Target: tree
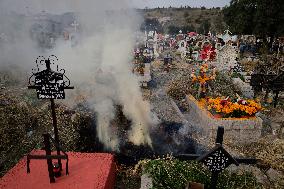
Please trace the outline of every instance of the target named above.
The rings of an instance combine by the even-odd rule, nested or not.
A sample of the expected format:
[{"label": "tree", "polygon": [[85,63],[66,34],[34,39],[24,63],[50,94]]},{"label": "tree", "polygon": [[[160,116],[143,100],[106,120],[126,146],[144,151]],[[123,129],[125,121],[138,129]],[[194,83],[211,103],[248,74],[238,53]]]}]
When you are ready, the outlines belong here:
[{"label": "tree", "polygon": [[213,24],[214,26],[215,32],[220,33],[221,33],[226,29],[224,21],[223,14],[219,13],[218,12],[218,17],[217,15],[216,19],[213,20]]},{"label": "tree", "polygon": [[271,1],[263,0],[231,0],[230,5],[223,9],[224,19],[226,23],[230,26],[230,30],[235,33],[240,34],[254,34],[265,37],[266,36],[278,36],[284,34],[284,12],[283,14],[284,5],[281,0],[269,0]]},{"label": "tree", "polygon": [[207,35],[210,29],[211,25],[209,21],[210,20],[205,20],[203,21],[202,22],[199,28],[198,29],[198,33],[202,33],[206,35],[206,33]]},{"label": "tree", "polygon": [[168,33],[172,35],[175,34],[177,34],[179,32],[180,28],[173,25],[170,25],[168,28]]},{"label": "tree", "polygon": [[144,22],[141,26],[140,28],[143,32],[145,29],[145,28],[149,31],[153,30],[152,31],[156,30],[159,33],[163,33],[163,27],[156,18],[150,19],[151,18],[146,18]]}]

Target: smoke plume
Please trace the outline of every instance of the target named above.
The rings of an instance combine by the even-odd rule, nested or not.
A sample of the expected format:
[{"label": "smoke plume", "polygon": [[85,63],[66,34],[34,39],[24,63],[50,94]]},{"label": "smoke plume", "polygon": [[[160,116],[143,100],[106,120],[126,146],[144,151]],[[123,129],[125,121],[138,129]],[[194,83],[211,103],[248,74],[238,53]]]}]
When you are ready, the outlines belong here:
[{"label": "smoke plume", "polygon": [[[59,59],[59,66],[66,69],[69,77],[74,85],[76,89],[75,91],[86,95],[88,103],[97,113],[97,132],[100,141],[104,143],[105,147],[110,150],[119,150],[120,139],[118,137],[116,128],[113,128],[110,123],[115,116],[115,104],[121,105],[125,116],[132,121],[132,126],[128,134],[130,141],[137,145],[143,144],[151,146],[151,140],[149,134],[149,129],[151,125],[155,124],[151,117],[150,106],[148,102],[143,101],[138,79],[131,71],[132,50],[135,43],[135,35],[139,27],[142,20],[130,5],[130,2],[126,0],[110,0],[106,1],[94,0],[69,0],[59,1],[51,0],[47,1],[41,0],[27,0],[23,1],[11,0],[2,0],[0,3],[0,33],[8,34],[12,32],[11,40],[7,38],[7,42],[0,42],[0,67],[7,64],[13,63],[29,70],[34,66],[33,61],[39,55],[46,55],[55,54]],[[65,41],[63,37],[56,39],[56,45],[49,50],[41,50],[31,38],[30,29],[34,22],[33,16],[44,11],[49,14],[62,14],[68,12],[75,12],[75,20],[79,23],[73,36],[75,38],[73,42],[69,40]],[[15,17],[12,23],[10,15],[21,15],[24,14],[26,19]],[[69,98],[75,93],[69,93]]]}]

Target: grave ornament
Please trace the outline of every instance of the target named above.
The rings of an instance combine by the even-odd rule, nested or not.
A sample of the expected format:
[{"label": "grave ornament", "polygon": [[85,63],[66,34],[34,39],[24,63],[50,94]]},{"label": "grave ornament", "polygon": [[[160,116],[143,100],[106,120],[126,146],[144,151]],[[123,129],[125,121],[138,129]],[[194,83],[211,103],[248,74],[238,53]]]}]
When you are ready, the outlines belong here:
[{"label": "grave ornament", "polygon": [[[31,89],[36,89],[38,99],[65,99],[65,94],[64,89],[73,89],[73,87],[70,87],[70,81],[65,74],[65,70],[60,68],[60,71],[57,65],[57,71],[53,71],[50,66],[55,64],[53,63],[58,60],[56,56],[54,55],[50,55],[47,60],[45,58],[41,56],[36,59],[36,63],[37,69],[32,71],[32,75],[29,79],[29,84],[28,88]],[[40,72],[40,67],[44,66],[44,64],[47,68],[41,71]]]}]

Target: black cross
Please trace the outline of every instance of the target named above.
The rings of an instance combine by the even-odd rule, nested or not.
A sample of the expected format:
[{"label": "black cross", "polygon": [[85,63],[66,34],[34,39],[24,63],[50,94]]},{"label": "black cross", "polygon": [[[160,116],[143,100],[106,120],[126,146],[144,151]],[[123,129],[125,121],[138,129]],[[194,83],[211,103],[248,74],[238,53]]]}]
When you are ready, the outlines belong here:
[{"label": "black cross", "polygon": [[177,156],[178,159],[187,160],[196,160],[206,165],[207,167],[211,172],[211,184],[210,189],[216,189],[218,178],[218,174],[225,170],[229,165],[234,164],[238,166],[240,164],[238,163],[254,164],[258,161],[257,160],[252,158],[235,158],[233,157],[223,148],[222,143],[223,143],[224,127],[218,127],[215,147],[207,153],[201,156],[200,156],[196,154],[181,154]]},{"label": "black cross", "polygon": [[[55,142],[59,147],[60,142],[58,133],[57,122],[56,114],[55,109],[55,104],[54,99],[64,99],[65,97],[64,89],[74,89],[74,87],[73,86],[69,86],[70,84],[70,80],[64,75],[66,71],[62,69],[58,71],[58,65],[57,68],[57,72],[52,70],[50,64],[51,66],[51,58],[55,58],[54,57],[58,60],[56,56],[54,55],[50,55],[47,60],[45,58],[41,56],[36,60],[37,65],[38,63],[38,59],[40,58],[41,59],[39,63],[44,62],[46,67],[46,69],[40,72],[39,73],[39,68],[37,73],[33,73],[33,74],[29,79],[29,84],[28,89],[36,89],[37,95],[39,99],[50,99],[51,105],[51,110],[54,130]],[[62,167],[60,155],[60,150],[58,147],[57,150],[58,163],[60,167],[60,170],[62,170]],[[34,81],[32,82],[31,80],[34,76]],[[60,74],[60,71],[64,72]],[[66,80],[68,81],[64,81],[64,79]]]}]

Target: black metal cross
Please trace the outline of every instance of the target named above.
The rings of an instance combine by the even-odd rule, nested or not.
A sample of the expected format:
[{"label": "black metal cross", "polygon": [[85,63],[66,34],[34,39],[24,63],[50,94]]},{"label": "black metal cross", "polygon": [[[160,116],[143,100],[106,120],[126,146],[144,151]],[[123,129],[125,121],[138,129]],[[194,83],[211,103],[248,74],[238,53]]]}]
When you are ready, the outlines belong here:
[{"label": "black metal cross", "polygon": [[196,154],[181,154],[175,157],[179,158],[177,159],[188,160],[196,160],[206,165],[207,167],[211,172],[211,184],[210,189],[216,189],[218,178],[218,174],[225,170],[229,165],[234,164],[238,166],[240,162],[241,163],[250,164],[254,164],[258,161],[257,160],[253,158],[235,158],[230,155],[223,147],[222,145],[223,143],[224,127],[218,127],[215,147],[207,153],[201,156],[200,156]]},{"label": "black metal cross", "polygon": [[[54,99],[65,99],[65,96],[64,89],[74,89],[74,87],[70,85],[70,81],[65,74],[65,70],[63,69],[58,70],[58,65],[56,71],[51,70],[51,64],[54,64],[55,61],[58,61],[58,59],[55,55],[51,55],[46,60],[43,56],[39,56],[36,60],[36,64],[37,68],[36,72],[33,72],[32,76],[29,79],[29,84],[28,89],[36,89],[38,99],[50,99],[51,105],[51,110],[54,130],[55,142],[59,146],[60,142],[58,133],[56,113],[55,110],[55,104]],[[60,170],[62,170],[61,158],[58,158],[58,163],[60,167]],[[44,65],[45,64],[46,69],[40,71],[39,67]],[[60,151],[61,150],[57,149],[57,155],[60,156]]]}]

